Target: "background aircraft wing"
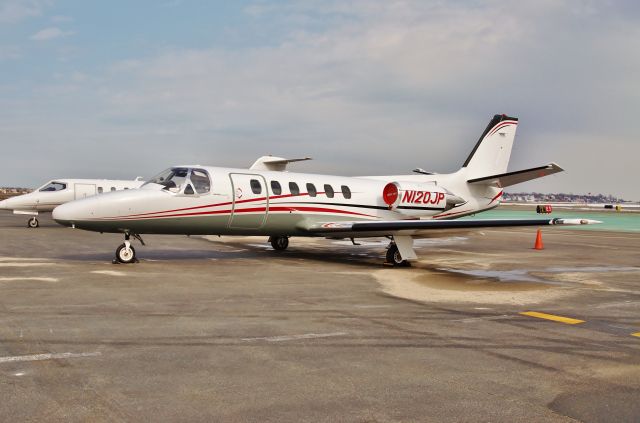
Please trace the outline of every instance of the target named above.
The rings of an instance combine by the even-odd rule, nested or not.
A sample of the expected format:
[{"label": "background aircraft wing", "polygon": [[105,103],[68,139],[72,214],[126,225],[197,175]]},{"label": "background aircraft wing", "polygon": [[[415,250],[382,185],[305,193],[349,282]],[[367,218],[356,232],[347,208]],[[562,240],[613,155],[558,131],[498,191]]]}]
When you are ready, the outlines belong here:
[{"label": "background aircraft wing", "polygon": [[585,219],[546,218],[548,219],[493,219],[437,220],[407,220],[385,221],[349,221],[316,223],[303,228],[311,233],[332,235],[331,234],[350,236],[366,236],[409,235],[416,235],[428,231],[452,229],[466,229],[500,227],[541,226],[554,225],[580,225],[601,223],[600,221]]}]

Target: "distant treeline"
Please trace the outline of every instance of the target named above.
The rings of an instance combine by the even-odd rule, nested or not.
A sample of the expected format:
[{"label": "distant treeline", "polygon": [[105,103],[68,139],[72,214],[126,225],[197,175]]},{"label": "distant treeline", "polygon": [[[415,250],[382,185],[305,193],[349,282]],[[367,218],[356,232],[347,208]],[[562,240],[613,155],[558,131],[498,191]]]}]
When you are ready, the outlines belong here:
[{"label": "distant treeline", "polygon": [[628,201],[621,198],[615,197],[611,195],[599,194],[579,194],[565,193],[549,194],[532,192],[528,193],[523,192],[519,193],[505,193],[503,197],[503,201],[534,202],[561,202],[584,203],[623,203]]}]

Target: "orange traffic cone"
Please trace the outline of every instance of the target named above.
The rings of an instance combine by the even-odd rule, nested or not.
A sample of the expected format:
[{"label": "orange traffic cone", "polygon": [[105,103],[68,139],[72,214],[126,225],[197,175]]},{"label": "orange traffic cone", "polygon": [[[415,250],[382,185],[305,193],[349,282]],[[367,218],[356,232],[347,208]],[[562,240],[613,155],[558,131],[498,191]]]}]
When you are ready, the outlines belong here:
[{"label": "orange traffic cone", "polygon": [[544,248],[542,240],[542,234],[541,229],[538,229],[535,242],[534,249],[537,250],[543,250]]}]

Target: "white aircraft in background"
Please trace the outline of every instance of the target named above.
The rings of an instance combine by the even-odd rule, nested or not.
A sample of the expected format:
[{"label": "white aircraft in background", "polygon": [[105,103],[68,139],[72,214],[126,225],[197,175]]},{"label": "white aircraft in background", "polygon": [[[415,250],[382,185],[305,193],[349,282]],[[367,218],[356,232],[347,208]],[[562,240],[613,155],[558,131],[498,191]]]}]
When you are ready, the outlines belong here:
[{"label": "white aircraft in background", "polygon": [[516,220],[451,220],[491,209],[499,205],[504,187],[563,171],[554,164],[513,172],[506,172],[519,119],[495,114],[460,170],[450,174],[430,174],[418,168],[413,175],[350,177],[284,172],[288,163],[305,159],[286,159],[274,157],[261,157],[249,170],[203,166],[177,166],[164,171],[144,184],[140,189],[113,193],[64,204],[53,211],[53,218],[62,225],[98,232],[124,233],[125,242],[116,249],[116,260],[124,264],[136,261],[135,251],[130,242],[131,235],[142,242],[141,234],[233,235],[267,235],[274,249],[285,250],[291,236],[340,238],[387,237],[391,239],[387,254],[387,262],[397,266],[418,259],[413,249],[413,236],[436,230],[458,228],[558,225],[600,223],[592,220],[555,218]]},{"label": "white aircraft in background", "polygon": [[28,227],[36,229],[39,225],[37,215],[42,212],[52,212],[55,207],[68,202],[89,197],[106,192],[126,190],[139,188],[144,182],[140,177],[132,181],[118,180],[66,179],[56,179],[48,182],[44,185],[30,193],[13,197],[0,201],[0,210],[12,210],[14,214],[33,215],[28,221]]}]

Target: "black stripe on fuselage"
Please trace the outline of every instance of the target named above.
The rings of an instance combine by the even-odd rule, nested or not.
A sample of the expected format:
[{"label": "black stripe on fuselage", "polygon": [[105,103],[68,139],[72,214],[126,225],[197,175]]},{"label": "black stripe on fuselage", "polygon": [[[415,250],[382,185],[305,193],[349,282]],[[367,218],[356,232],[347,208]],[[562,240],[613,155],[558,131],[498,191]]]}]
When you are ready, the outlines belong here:
[{"label": "black stripe on fuselage", "polygon": [[[270,202],[271,205],[282,204],[305,204],[322,205],[326,205],[348,207],[360,208],[382,210],[389,210],[389,208],[385,206],[377,206],[357,204],[336,203],[316,202]],[[439,211],[445,210],[444,208],[430,207],[404,206],[398,206],[397,209],[412,210]]]},{"label": "black stripe on fuselage", "polygon": [[384,206],[377,206],[357,204],[334,203],[320,202],[300,202],[302,201],[294,202],[274,202],[276,201],[268,203],[270,205],[293,204],[299,204],[322,205],[326,205],[337,206],[348,207],[361,208],[370,209],[385,210],[389,210],[389,208]]}]

